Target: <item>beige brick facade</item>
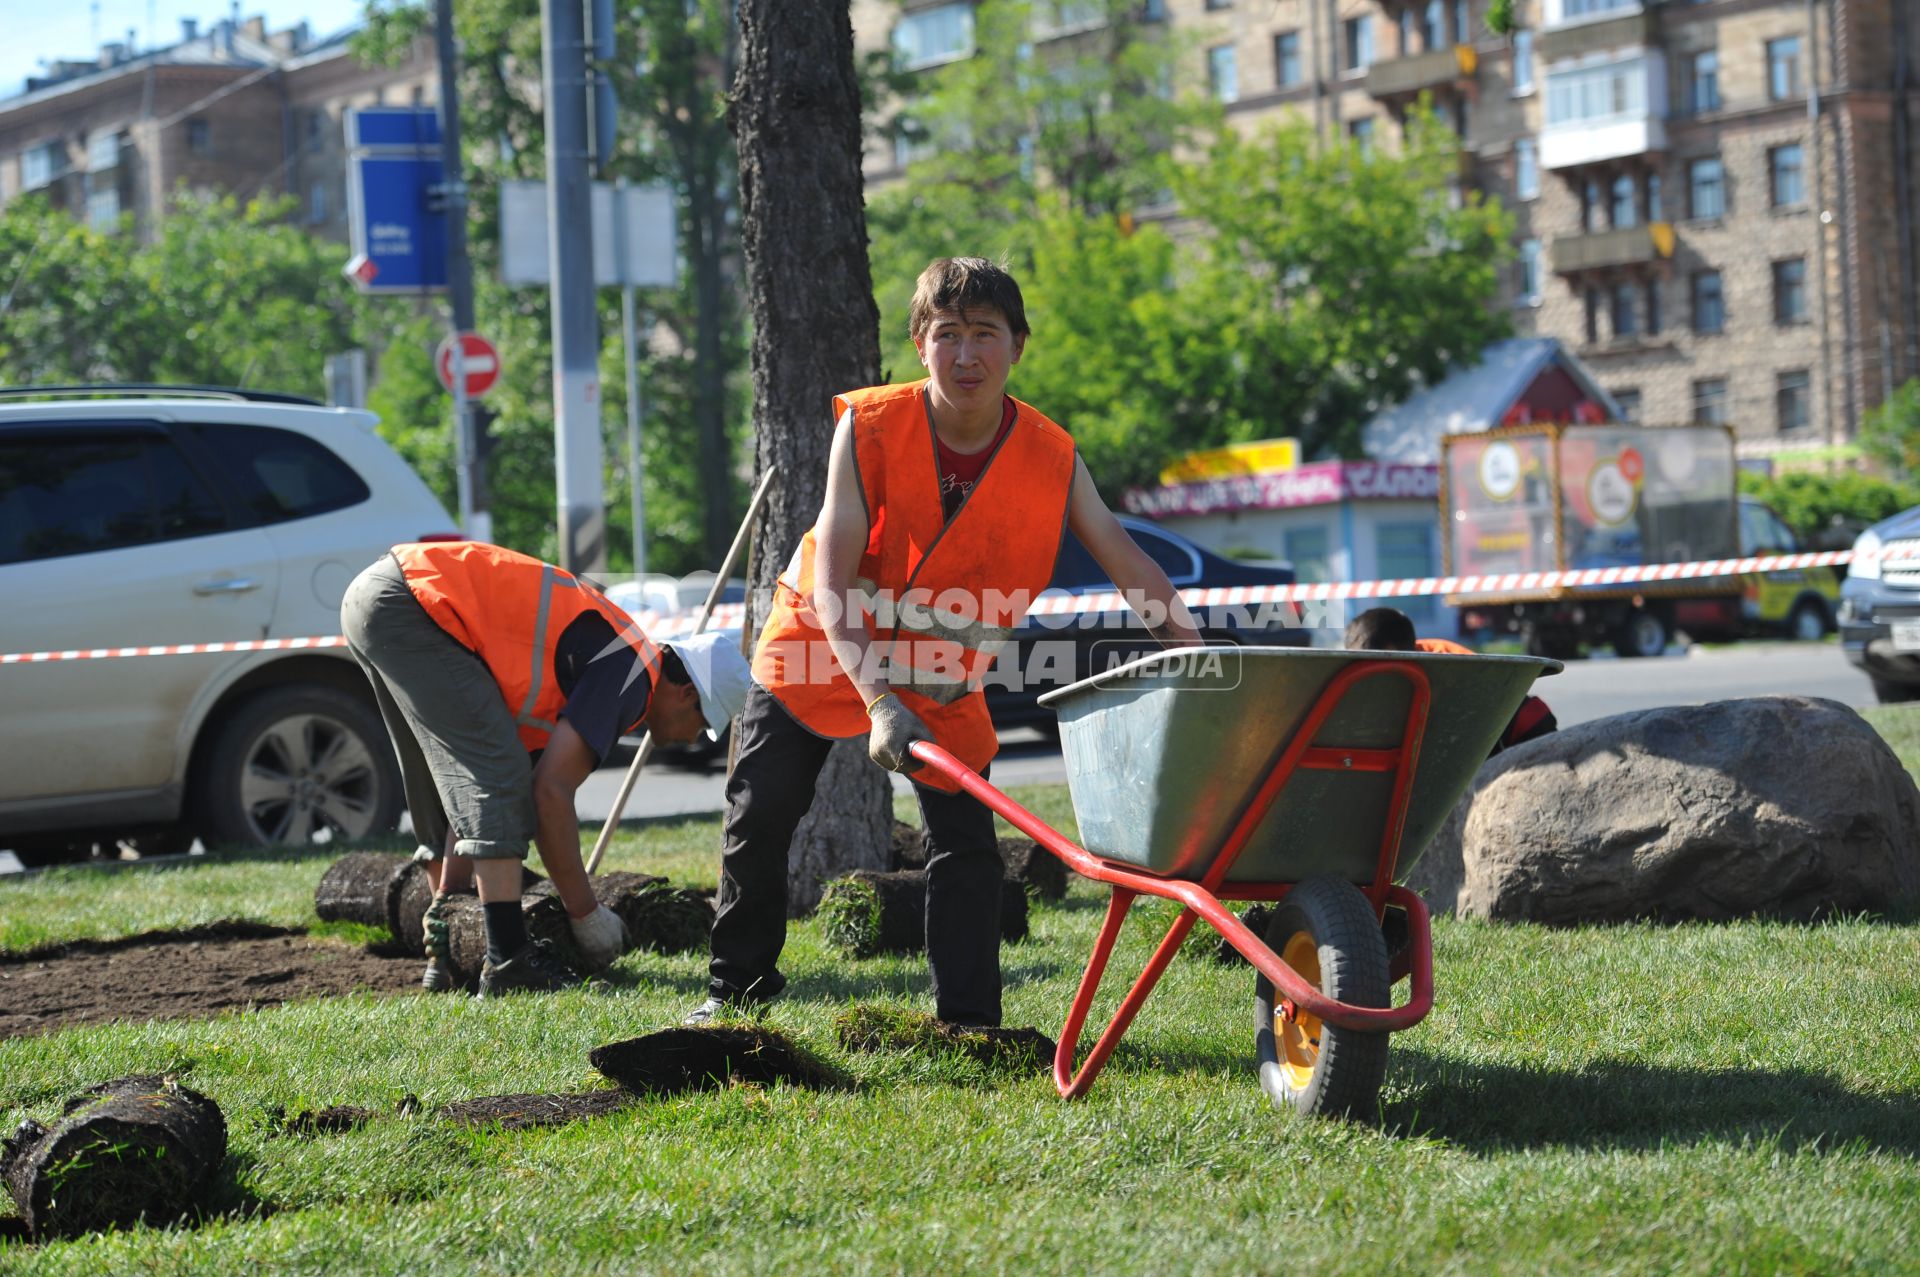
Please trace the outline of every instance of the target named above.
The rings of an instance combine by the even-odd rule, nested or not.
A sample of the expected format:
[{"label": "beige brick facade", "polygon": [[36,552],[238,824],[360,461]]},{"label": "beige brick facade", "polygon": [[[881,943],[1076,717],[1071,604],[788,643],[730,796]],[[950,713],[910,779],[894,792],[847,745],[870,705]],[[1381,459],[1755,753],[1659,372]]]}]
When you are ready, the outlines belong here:
[{"label": "beige brick facade", "polygon": [[30,191],[41,191],[55,205],[104,227],[130,214],[135,235],[149,235],[156,216],[178,190],[239,195],[291,194],[298,202],[300,218],[312,231],[343,242],[347,239],[344,110],[369,105],[431,105],[437,98],[436,70],[427,41],[397,68],[362,65],[341,41],[309,48],[301,30],[268,34],[257,17],[230,28],[224,23],[169,48],[135,56],[119,45],[103,51],[102,64],[0,102],[0,206]]},{"label": "beige brick facade", "polygon": [[[1291,113],[1333,137],[1372,117],[1375,138],[1393,145],[1400,113],[1422,87],[1454,123],[1464,102],[1469,182],[1514,214],[1516,249],[1537,242],[1539,266],[1530,295],[1516,260],[1500,297],[1520,333],[1559,337],[1647,422],[1678,422],[1717,412],[1747,441],[1845,441],[1892,387],[1920,374],[1920,285],[1916,281],[1914,98],[1896,85],[1896,47],[1920,65],[1920,23],[1891,0],[1671,0],[1521,0],[1517,15],[1525,35],[1509,42],[1484,30],[1486,0],[1440,0],[1166,0],[1140,6],[1182,44],[1188,86],[1218,87],[1210,50],[1229,47],[1234,86],[1226,117],[1242,130]],[[902,14],[943,7],[941,0],[854,0],[855,40],[864,49],[883,48]],[[1347,23],[1371,20],[1373,66],[1349,70]],[[882,184],[900,175],[895,155],[879,144],[869,153],[869,181]],[[1599,116],[1567,86],[1607,73]],[[1291,34],[1299,79],[1282,84],[1275,39]],[[1571,122],[1547,120],[1550,79],[1572,106]],[[1711,295],[1717,277],[1722,321],[1713,332],[1711,303],[1695,316],[1696,291]],[[1615,183],[1631,193],[1618,226],[1613,219]],[[1721,206],[1712,208],[1712,161],[1719,161]],[[1818,95],[1819,129],[1809,122],[1808,82]],[[1519,189],[1523,167],[1536,174],[1536,195]],[[1690,179],[1698,172],[1706,189],[1696,210]],[[1695,90],[1702,68],[1716,91]],[[1589,183],[1598,197],[1583,215]],[[1441,28],[1430,49],[1426,27]]]}]

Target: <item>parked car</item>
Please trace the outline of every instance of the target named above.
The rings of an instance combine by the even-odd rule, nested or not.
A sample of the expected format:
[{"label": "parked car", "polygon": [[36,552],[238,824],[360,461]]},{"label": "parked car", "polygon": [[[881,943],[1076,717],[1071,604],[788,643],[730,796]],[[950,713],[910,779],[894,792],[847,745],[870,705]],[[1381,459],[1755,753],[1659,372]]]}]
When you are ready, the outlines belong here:
[{"label": "parked car", "polygon": [[[990,674],[986,688],[988,705],[996,728],[1031,727],[1050,733],[1058,729],[1054,713],[1036,703],[1040,694],[1161,649],[1128,608],[1116,613],[1084,615],[1063,626],[1057,618],[1027,617],[999,662],[1018,661],[1018,679]],[[1238,562],[1213,553],[1173,531],[1132,516],[1119,516],[1122,525],[1179,589],[1292,584],[1296,577],[1291,567]],[[1269,624],[1253,629],[1241,622],[1270,619],[1246,608],[1244,618],[1228,608],[1201,609],[1202,632],[1208,642],[1276,646],[1308,646],[1310,634],[1296,625]],[[1112,590],[1113,584],[1076,537],[1065,535],[1048,590],[1080,595]]]},{"label": "parked car", "polygon": [[[38,388],[0,391],[0,651],[13,653],[337,635],[341,597],[355,575],[396,542],[458,538],[454,522],[420,478],[375,432],[375,416],[278,395],[198,388]],[[129,839],[143,852],[183,850],[198,836],[210,844],[293,844],[393,830],[403,807],[398,770],[369,686],[344,648],[16,663],[0,667],[0,843],[29,865],[85,856],[98,843]]]},{"label": "parked car", "polygon": [[1920,506],[1873,525],[1858,537],[1853,546],[1855,556],[1841,589],[1838,619],[1841,648],[1847,660],[1868,674],[1880,703],[1920,700]]}]

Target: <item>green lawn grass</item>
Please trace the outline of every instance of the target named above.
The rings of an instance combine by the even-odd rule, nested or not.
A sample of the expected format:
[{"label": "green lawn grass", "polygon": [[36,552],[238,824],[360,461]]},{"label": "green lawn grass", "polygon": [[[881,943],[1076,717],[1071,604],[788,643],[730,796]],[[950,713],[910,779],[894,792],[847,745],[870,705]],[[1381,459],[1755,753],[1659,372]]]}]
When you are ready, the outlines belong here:
[{"label": "green lawn grass", "polygon": [[[1796,1273],[1920,1271],[1920,926],[1858,918],[1819,925],[1642,926],[1564,931],[1441,920],[1436,928],[1437,1009],[1419,1028],[1396,1036],[1379,1125],[1300,1120],[1269,1107],[1251,1070],[1252,975],[1193,956],[1177,961],[1087,1101],[1063,1103],[1045,1078],[997,1076],[962,1060],[846,1054],[832,1044],[832,1019],[855,1000],[931,1007],[921,959],[845,960],[824,947],[810,921],[795,924],[783,965],[794,983],[769,1018],[854,1077],[846,1092],[743,1089],[657,1101],[571,1128],[512,1133],[457,1130],[425,1117],[385,1119],[343,1136],[277,1135],[272,1113],[342,1103],[388,1110],[409,1093],[432,1105],[477,1095],[599,1086],[585,1059],[591,1046],[671,1024],[702,995],[704,959],[632,954],[615,966],[611,989],[483,1003],[452,997],[349,998],[189,1022],[96,1027],[0,1043],[0,1121],[49,1116],[72,1089],[125,1072],[176,1068],[227,1111],[233,1150],[223,1215],[196,1228],[135,1230],[39,1247],[0,1243],[0,1273],[695,1273],[836,1272]],[[163,871],[55,871],[0,885],[0,949],[241,916],[300,925],[327,857],[223,857]],[[1008,1021],[1056,1032],[1100,918],[1100,894],[1082,883],[1062,906],[1036,909],[1032,939],[1004,950]],[[705,817],[624,831],[609,864],[711,883],[718,821]],[[1139,905],[1115,971],[1138,970],[1171,910],[1158,902]],[[1920,756],[1920,721],[1873,714],[1911,766]],[[1054,823],[1071,826],[1063,789],[1020,794]]]}]

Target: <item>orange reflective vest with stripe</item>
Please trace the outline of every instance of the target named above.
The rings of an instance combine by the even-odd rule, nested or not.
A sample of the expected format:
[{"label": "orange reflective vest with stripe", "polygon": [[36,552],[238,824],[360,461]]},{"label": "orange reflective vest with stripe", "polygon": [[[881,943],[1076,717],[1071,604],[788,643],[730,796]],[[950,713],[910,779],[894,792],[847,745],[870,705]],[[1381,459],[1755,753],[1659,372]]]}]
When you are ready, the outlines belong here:
[{"label": "orange reflective vest with stripe", "polygon": [[538,559],[489,544],[474,542],[405,543],[391,549],[414,595],[437,625],[483,660],[515,718],[520,740],[528,750],[544,749],[568,698],[554,675],[555,645],[568,626],[585,611],[599,612],[620,639],[634,649],[650,677],[657,677],[659,651],[627,614],[591,584]]},{"label": "orange reflective vest with stripe", "polygon": [[[856,572],[851,605],[870,634],[872,667],[950,752],[978,772],[997,752],[997,739],[979,682],[1033,600],[1047,586],[1063,536],[1075,467],[1074,443],[1064,430],[1024,403],[1015,400],[1016,419],[951,520],[944,517],[935,435],[921,382],[851,391],[835,398],[836,418],[851,409],[855,461],[870,530]],[[773,608],[756,648],[752,674],[798,722],[819,736],[838,739],[866,734],[871,724],[858,692],[833,653],[815,610],[817,529],[808,531],[776,587]],[[923,783],[951,792],[955,785],[929,776]]]}]

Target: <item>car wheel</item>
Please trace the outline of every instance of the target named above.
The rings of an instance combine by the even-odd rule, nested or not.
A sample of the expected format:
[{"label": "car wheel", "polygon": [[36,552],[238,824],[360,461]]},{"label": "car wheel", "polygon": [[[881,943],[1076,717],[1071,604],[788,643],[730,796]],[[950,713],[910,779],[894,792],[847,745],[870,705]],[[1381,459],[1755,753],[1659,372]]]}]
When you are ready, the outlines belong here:
[{"label": "car wheel", "polygon": [[375,709],[347,692],[320,685],[295,685],[266,690],[241,703],[220,728],[199,781],[197,799],[198,824],[206,841],[215,845],[308,845],[325,831],[329,840],[362,838],[396,829],[403,802],[400,774],[382,721]]},{"label": "car wheel", "polygon": [[1828,630],[1826,611],[1820,604],[1811,600],[1803,600],[1795,606],[1788,619],[1788,632],[1795,641],[1816,642],[1824,638]]},{"label": "car wheel", "polygon": [[1872,678],[1871,682],[1878,702],[1884,704],[1905,703],[1920,699],[1920,687],[1892,682],[1878,678]]},{"label": "car wheel", "polygon": [[1623,623],[1615,636],[1613,645],[1617,654],[1624,658],[1656,657],[1664,653],[1669,637],[1669,632],[1665,620],[1656,612],[1646,608],[1636,608]]}]

